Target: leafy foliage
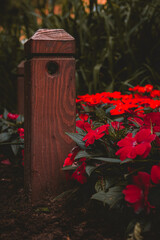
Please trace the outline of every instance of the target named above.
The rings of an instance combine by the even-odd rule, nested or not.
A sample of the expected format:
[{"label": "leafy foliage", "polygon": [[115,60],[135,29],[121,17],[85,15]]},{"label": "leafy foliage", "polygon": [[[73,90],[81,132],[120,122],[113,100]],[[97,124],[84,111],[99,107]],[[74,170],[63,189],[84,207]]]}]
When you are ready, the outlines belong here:
[{"label": "leafy foliage", "polygon": [[34,9],[29,0],[22,0],[13,1],[9,0],[3,1],[1,0],[0,3],[0,61],[0,109],[1,113],[5,107],[11,111],[16,111],[16,105],[17,81],[16,83],[17,77],[17,67],[21,60],[24,59],[24,53],[23,42],[24,38],[28,38],[38,29],[37,18]]},{"label": "leafy foliage", "polygon": [[24,130],[23,128],[24,120],[23,116],[9,113],[7,110],[4,110],[4,114],[0,116],[0,162],[6,164],[21,165],[19,166],[23,165],[24,137]]},{"label": "leafy foliage", "polygon": [[62,15],[54,15],[51,13],[48,17],[47,21],[44,23],[44,27],[51,28],[63,28],[76,38],[76,49],[77,69],[76,73],[77,79],[77,87],[78,93],[90,93],[102,91],[125,90],[129,86],[135,84],[143,84],[150,83],[159,86],[160,74],[158,64],[160,56],[159,53],[160,47],[159,34],[160,30],[159,17],[159,1],[144,1],[130,0],[126,1],[120,0],[108,0],[106,4],[98,6],[97,1],[90,1],[88,6],[84,5],[82,1],[68,0],[70,1],[64,1]]},{"label": "leafy foliage", "polygon": [[159,152],[160,140],[159,136],[160,128],[160,90],[155,90],[151,84],[144,86],[137,86],[133,88],[129,88],[130,93],[124,95],[120,92],[104,92],[90,95],[88,94],[79,96],[77,100],[77,132],[68,134],[75,142],[77,146],[73,148],[71,152],[65,160],[63,170],[69,170],[70,178],[68,179],[73,179],[82,184],[88,184],[92,190],[92,194],[91,199],[101,202],[111,208],[122,210],[127,206],[133,208],[132,214],[139,216],[134,223],[131,219],[131,229],[127,232],[128,239],[132,239],[143,240],[143,233],[147,232],[150,227],[150,223],[144,221],[148,214],[152,219],[159,213],[160,205],[160,150]]},{"label": "leafy foliage", "polygon": [[[16,68],[20,61],[24,58],[23,45],[19,38],[23,35],[28,38],[39,28],[62,28],[75,37],[76,43],[76,80],[77,94],[94,93],[104,91],[127,90],[128,86],[136,84],[144,84],[151,83],[159,89],[160,75],[159,65],[160,57],[160,27],[159,0],[144,1],[132,0],[108,0],[106,4],[100,5],[97,0],[92,0],[88,1],[88,5],[84,4],[83,0],[60,0],[52,1],[42,0],[38,1],[22,0],[14,1],[9,0],[5,1],[1,1],[0,20],[1,24],[0,41],[1,46],[0,51],[0,73],[1,79],[0,83],[1,109],[5,107],[10,110],[16,110]],[[62,9],[62,13],[55,13],[57,3]]]}]

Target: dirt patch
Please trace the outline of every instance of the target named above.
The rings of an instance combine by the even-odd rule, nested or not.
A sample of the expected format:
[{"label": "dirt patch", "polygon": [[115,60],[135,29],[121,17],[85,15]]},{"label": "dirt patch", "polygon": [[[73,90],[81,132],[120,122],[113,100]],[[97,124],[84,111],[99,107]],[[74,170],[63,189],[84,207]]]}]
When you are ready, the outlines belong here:
[{"label": "dirt patch", "polygon": [[64,197],[55,201],[53,197],[49,195],[38,204],[33,206],[34,205],[29,204],[25,196],[23,186],[23,169],[1,164],[0,169],[0,239],[5,240],[79,240],[125,240],[124,234],[126,222],[123,222],[123,215],[108,211],[101,204],[89,201],[87,196],[82,194],[81,190],[71,199]]}]

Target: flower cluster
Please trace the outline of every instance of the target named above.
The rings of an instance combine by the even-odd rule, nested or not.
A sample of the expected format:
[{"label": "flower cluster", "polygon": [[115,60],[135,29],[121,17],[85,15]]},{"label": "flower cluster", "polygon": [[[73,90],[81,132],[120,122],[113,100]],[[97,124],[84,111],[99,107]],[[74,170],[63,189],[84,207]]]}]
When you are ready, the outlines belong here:
[{"label": "flower cluster", "polygon": [[[157,210],[160,206],[160,191],[156,190],[160,188],[160,90],[156,90],[149,84],[143,87],[139,86],[129,88],[130,94],[123,94],[120,92],[104,92],[91,95],[87,94],[82,96],[78,96],[77,101],[77,128],[74,134],[67,133],[76,143],[77,147],[69,154],[64,163],[63,169],[67,171],[67,176],[70,176],[70,179],[76,179],[79,183],[83,184],[87,182],[92,175],[95,185],[95,192],[93,192],[92,199],[96,199],[104,202],[111,206],[115,205],[120,201],[133,208],[136,213],[143,211],[149,213]],[[97,189],[97,184],[101,186]]]},{"label": "flower cluster", "polygon": [[19,164],[20,166],[23,165],[24,151],[24,130],[23,126],[24,124],[24,119],[22,115],[16,114],[11,113],[4,109],[4,113],[0,115],[0,163],[8,165],[15,164],[15,165]]}]

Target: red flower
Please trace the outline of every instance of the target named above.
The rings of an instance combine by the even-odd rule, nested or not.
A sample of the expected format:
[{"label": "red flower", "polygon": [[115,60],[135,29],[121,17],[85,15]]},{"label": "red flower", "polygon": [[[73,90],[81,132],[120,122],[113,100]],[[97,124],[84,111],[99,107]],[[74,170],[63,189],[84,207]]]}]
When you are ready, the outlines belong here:
[{"label": "red flower", "polygon": [[122,148],[120,149],[116,152],[116,155],[120,155],[120,158],[122,161],[126,159],[126,158],[130,158],[132,159],[136,158],[137,155],[139,155],[143,158],[146,158],[150,152],[151,148],[151,143],[156,137],[156,135],[155,134],[151,134],[151,131],[148,129],[142,129],[134,136],[136,137],[132,137],[132,133],[129,133],[124,139],[120,140],[117,144],[117,145]]},{"label": "red flower", "polygon": [[118,100],[116,101],[112,101],[113,105],[116,105],[115,109],[113,109],[110,111],[111,115],[117,115],[122,114],[129,110],[129,109],[136,108],[140,107],[136,104],[139,102],[135,99],[125,99],[125,97],[123,101]]},{"label": "red flower", "polygon": [[153,86],[149,84],[145,85],[147,86],[141,87],[143,86],[138,86],[137,84],[137,86],[133,88],[129,88],[130,91],[136,91],[140,93],[151,92],[153,90]]},{"label": "red flower", "polygon": [[150,100],[149,104],[152,109],[155,109],[159,107],[160,105],[160,100]]},{"label": "red flower", "polygon": [[160,90],[153,90],[150,95],[152,95],[150,96],[154,98],[155,97],[160,97]]},{"label": "red flower", "polygon": [[146,115],[144,119],[144,124],[142,128],[146,128],[150,129],[153,128],[153,132],[160,132],[160,112],[153,112],[146,114]]},{"label": "red flower", "polygon": [[24,139],[24,129],[23,128],[19,128],[18,131],[17,131],[20,137],[20,138]]},{"label": "red flower", "polygon": [[112,127],[116,130],[118,131],[119,130],[124,129],[124,126],[122,125],[123,123],[122,122],[114,121],[115,122],[111,122]]},{"label": "red flower", "polygon": [[79,147],[77,147],[77,146],[73,148],[71,153],[69,153],[67,158],[66,158],[64,162],[63,167],[72,165],[75,159],[75,157],[79,151],[80,150]]},{"label": "red flower", "polygon": [[7,117],[9,118],[7,119],[15,120],[20,116],[17,114],[8,113]]},{"label": "red flower", "polygon": [[103,125],[94,130],[90,130],[83,139],[83,141],[87,140],[85,144],[86,147],[95,142],[95,140],[102,138],[105,134],[105,133],[108,134],[108,130],[109,124],[105,124],[107,125]]},{"label": "red flower", "polygon": [[156,184],[160,184],[160,166],[158,165],[154,165],[153,167],[152,165],[151,174],[151,178],[152,182]]},{"label": "red flower", "polygon": [[87,121],[89,117],[87,114],[79,114],[79,118],[84,121]]},{"label": "red flower", "polygon": [[133,177],[133,183],[135,184],[127,185],[126,188],[122,191],[125,196],[125,200],[130,203],[130,205],[135,209],[133,210],[137,213],[145,208],[147,209],[147,213],[148,212],[151,210],[149,209],[154,207],[152,206],[151,206],[148,200],[148,197],[149,189],[151,186],[150,180],[150,176],[148,173],[144,172],[138,172],[138,175]]},{"label": "red flower", "polygon": [[71,177],[76,180],[82,184],[85,184],[83,183],[87,182],[86,171],[85,170],[86,164],[84,161],[76,170],[72,175]]},{"label": "red flower", "polygon": [[74,161],[74,159],[72,157],[73,154],[71,153],[69,153],[67,158],[66,158],[64,162],[63,167],[72,165]]},{"label": "red flower", "polygon": [[80,120],[76,121],[76,126],[84,130],[85,131],[89,132],[90,130],[91,132],[91,125],[87,122],[82,121],[84,120]]}]

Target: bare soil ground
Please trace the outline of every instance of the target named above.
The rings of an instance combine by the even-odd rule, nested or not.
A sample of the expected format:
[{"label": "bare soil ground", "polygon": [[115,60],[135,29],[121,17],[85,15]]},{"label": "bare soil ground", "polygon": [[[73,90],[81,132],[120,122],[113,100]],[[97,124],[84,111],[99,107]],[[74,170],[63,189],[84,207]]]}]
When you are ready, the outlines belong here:
[{"label": "bare soil ground", "polygon": [[36,205],[33,205],[28,202],[25,196],[23,186],[23,169],[1,164],[0,167],[0,239],[3,240],[125,240],[124,234],[126,223],[122,220],[123,218],[121,214],[112,213],[104,208],[100,203],[91,202],[85,198],[81,192],[75,198],[71,199],[61,198],[55,201],[53,197],[48,195]]}]

